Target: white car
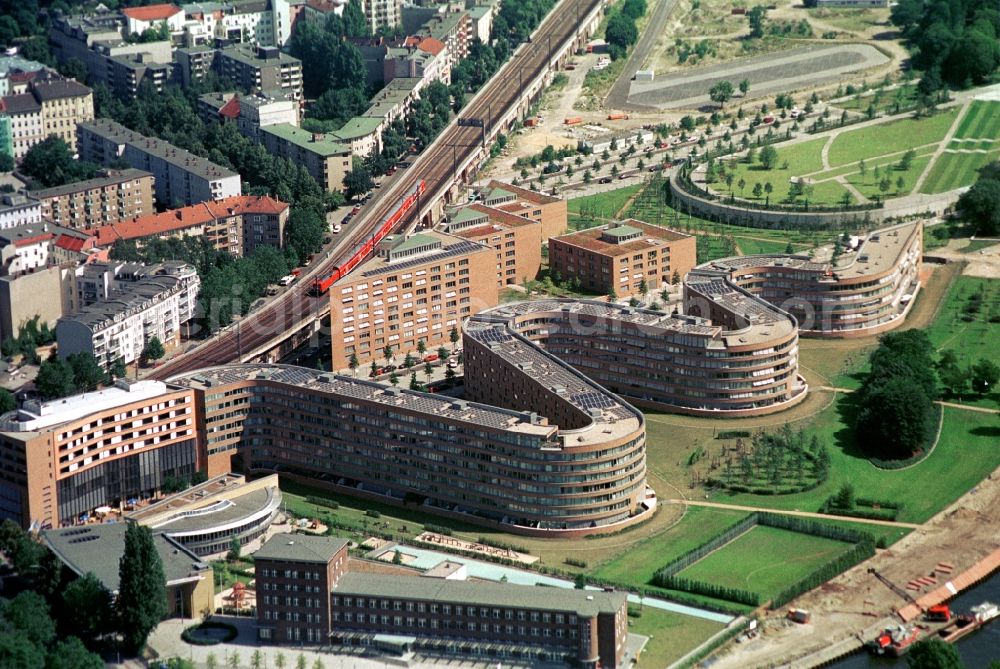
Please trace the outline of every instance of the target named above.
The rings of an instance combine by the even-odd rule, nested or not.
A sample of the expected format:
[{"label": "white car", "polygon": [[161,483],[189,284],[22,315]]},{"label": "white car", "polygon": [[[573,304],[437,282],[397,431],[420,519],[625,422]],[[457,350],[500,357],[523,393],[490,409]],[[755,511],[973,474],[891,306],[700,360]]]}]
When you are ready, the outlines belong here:
[{"label": "white car", "polygon": [[278,282],[280,286],[288,286],[296,280],[297,276],[289,274],[281,278]]},{"label": "white car", "polygon": [[447,366],[450,369],[454,369],[458,367],[458,360],[454,358],[453,358],[448,361]]},{"label": "white car", "polygon": [[339,234],[342,230],[342,226],[341,224],[337,224],[332,228],[332,232],[335,234]]}]

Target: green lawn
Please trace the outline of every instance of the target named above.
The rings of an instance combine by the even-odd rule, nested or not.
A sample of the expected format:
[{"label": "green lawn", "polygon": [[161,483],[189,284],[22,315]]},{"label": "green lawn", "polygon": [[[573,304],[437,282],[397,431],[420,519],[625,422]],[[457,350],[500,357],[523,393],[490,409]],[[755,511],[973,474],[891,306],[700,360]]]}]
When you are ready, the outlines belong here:
[{"label": "green lawn", "polygon": [[618,214],[626,205],[629,199],[642,189],[642,183],[601,193],[569,199],[567,205],[570,228],[582,229],[602,224],[618,218]]},{"label": "green lawn", "polygon": [[968,152],[954,152],[950,150],[940,155],[933,165],[930,173],[922,185],[921,192],[927,194],[935,194],[945,192],[970,185],[976,181],[978,169],[992,161],[1000,159],[1000,149],[995,150],[988,153]]},{"label": "green lawn", "polygon": [[994,139],[1000,137],[1000,102],[976,100],[971,103],[955,134],[955,139],[978,138]]},{"label": "green lawn", "polygon": [[849,543],[771,527],[757,526],[678,573],[678,576],[758,593],[764,601],[769,599],[850,548]]},{"label": "green lawn", "polygon": [[892,500],[906,504],[898,520],[912,522],[923,522],[966,492],[1000,464],[1000,427],[997,416],[951,408],[944,408],[944,423],[939,443],[932,454],[918,464],[905,470],[887,471],[877,469],[855,448],[853,440],[853,424],[855,409],[848,398],[842,400],[817,416],[810,427],[824,437],[831,453],[831,472],[827,482],[810,491],[783,496],[767,496],[744,494],[714,493],[713,500],[780,509],[793,509],[816,511],[829,496],[845,483],[853,484],[857,496]]},{"label": "green lawn", "polygon": [[[928,331],[928,335],[939,351],[952,349],[958,356],[961,365],[968,366],[984,357],[1000,365],[1000,350],[997,345],[1000,334],[1000,323],[991,323],[989,319],[1000,317],[1000,280],[965,276],[959,276],[952,285],[938,317]],[[984,397],[968,395],[960,400],[965,403],[996,409],[1000,400],[1000,390]],[[965,312],[971,297],[981,291],[983,297],[981,306],[976,314]]]},{"label": "green lawn", "polygon": [[642,652],[638,666],[651,669],[662,669],[678,659],[721,630],[725,627],[719,623],[644,606],[640,617],[629,617],[628,621],[630,633],[648,636],[649,640]]},{"label": "green lawn", "polygon": [[837,166],[916,148],[914,144],[915,137],[921,145],[936,143],[943,139],[957,115],[957,109],[949,109],[928,118],[914,119],[904,119],[844,132],[835,138],[829,150],[829,161],[831,166]]},{"label": "green lawn", "polygon": [[[890,189],[884,194],[885,198],[897,197],[909,194],[919,177],[930,162],[930,155],[914,158],[908,170],[898,169],[898,159],[877,165],[883,177],[888,177],[891,185]],[[857,168],[845,179],[856,188],[870,200],[874,200],[878,197],[883,196],[879,183],[874,177],[874,170],[876,166],[869,166],[863,179]],[[898,187],[897,180],[903,178],[903,187],[901,191]]]},{"label": "green lawn", "polygon": [[745,513],[707,508],[689,507],[681,522],[657,536],[648,539],[634,546],[629,550],[614,557],[597,568],[592,574],[596,578],[638,586],[648,585],[656,571],[675,558],[702,544],[749,514]]},{"label": "green lawn", "polygon": [[[886,91],[876,90],[861,94],[842,102],[836,103],[835,106],[840,109],[862,112],[866,111],[870,105],[874,105],[877,111],[883,113],[892,113],[897,103],[903,108],[915,103],[917,90],[916,85],[904,85],[892,90]],[[837,12],[846,10],[833,10]]]}]

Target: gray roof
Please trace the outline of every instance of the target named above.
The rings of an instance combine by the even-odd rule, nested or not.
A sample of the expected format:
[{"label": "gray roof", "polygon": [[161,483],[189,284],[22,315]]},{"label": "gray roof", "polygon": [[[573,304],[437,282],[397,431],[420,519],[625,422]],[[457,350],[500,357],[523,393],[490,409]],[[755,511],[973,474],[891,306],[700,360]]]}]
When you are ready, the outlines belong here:
[{"label": "gray roof", "polygon": [[145,177],[153,177],[152,173],[146,171],[130,168],[120,170],[109,170],[107,176],[74,182],[50,188],[32,191],[29,193],[34,197],[41,199],[62,196],[117,184]]},{"label": "gray roof", "polygon": [[600,613],[613,614],[620,610],[626,599],[627,593],[583,590],[541,586],[530,586],[480,581],[465,581],[430,578],[348,572],[342,576],[332,592],[338,595],[409,599],[453,604],[541,610],[574,614],[583,617],[595,616]]},{"label": "gray roof", "polygon": [[270,538],[254,555],[255,559],[316,563],[326,564],[341,550],[347,546],[349,542],[345,539],[333,537],[302,534],[289,535],[283,534]]},{"label": "gray roof", "polygon": [[[225,528],[238,521],[244,521],[254,515],[272,509],[277,509],[281,500],[280,490],[276,486],[252,491],[226,500],[216,500],[193,509],[182,510],[165,518],[154,519],[148,523],[155,531],[164,532],[172,536],[184,534],[208,532],[214,528]],[[141,523],[142,518],[134,518]],[[130,519],[135,516],[131,513]]]},{"label": "gray roof", "polygon": [[21,114],[41,111],[41,105],[31,93],[24,93],[22,94],[11,95],[3,98],[3,109],[9,114]]},{"label": "gray roof", "polygon": [[51,100],[75,97],[83,97],[91,94],[91,89],[73,80],[51,80],[43,83],[35,83],[32,87],[36,98],[41,102]]},{"label": "gray roof", "polygon": [[157,157],[187,172],[201,177],[207,180],[212,180],[240,176],[236,172],[173,145],[162,139],[147,137],[107,118],[99,118],[79,123],[78,128],[92,133],[108,142],[113,142],[119,145],[131,145],[140,151]]},{"label": "gray roof", "polygon": [[[48,530],[42,532],[42,540],[65,565],[80,576],[92,572],[110,592],[117,592],[119,585],[119,562],[124,552],[124,539],[127,523],[118,522]],[[201,578],[210,568],[195,555],[173,540],[162,534],[154,534],[154,543],[163,564],[167,584],[193,578]]]}]

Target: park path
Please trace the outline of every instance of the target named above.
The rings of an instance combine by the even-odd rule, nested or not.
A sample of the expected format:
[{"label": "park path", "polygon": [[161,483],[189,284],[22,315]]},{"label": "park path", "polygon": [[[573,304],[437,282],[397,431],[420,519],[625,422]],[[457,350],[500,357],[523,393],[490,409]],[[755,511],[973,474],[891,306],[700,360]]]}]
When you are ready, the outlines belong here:
[{"label": "park path", "polygon": [[832,169],[829,162],[829,150],[837,136],[841,133],[839,131],[830,134],[821,151],[821,160],[824,171]]},{"label": "park path", "polygon": [[871,201],[859,190],[852,184],[848,182],[846,175],[841,175],[832,179],[841,185],[857,199],[859,203],[866,204]]},{"label": "park path", "polygon": [[953,138],[971,102],[969,98],[962,102],[961,108],[954,121],[946,134],[933,154],[930,160],[914,185],[910,193],[919,193],[921,188],[931,171],[935,163],[944,152]]},{"label": "park path", "polygon": [[[940,400],[936,400],[934,403],[940,406],[962,410],[991,414],[1000,414],[1000,409],[993,409],[986,407],[982,407],[966,405],[959,403]],[[844,388],[840,387],[822,385],[824,386],[817,386],[816,389],[832,392],[849,393],[855,392],[855,389]]]},{"label": "park path", "polygon": [[685,504],[695,506],[728,510],[752,512],[764,512],[808,518],[840,521],[857,522],[867,524],[910,529],[920,528],[920,524],[883,520],[860,518],[813,512],[809,512],[732,504],[682,499],[670,499],[666,502],[674,504]]}]

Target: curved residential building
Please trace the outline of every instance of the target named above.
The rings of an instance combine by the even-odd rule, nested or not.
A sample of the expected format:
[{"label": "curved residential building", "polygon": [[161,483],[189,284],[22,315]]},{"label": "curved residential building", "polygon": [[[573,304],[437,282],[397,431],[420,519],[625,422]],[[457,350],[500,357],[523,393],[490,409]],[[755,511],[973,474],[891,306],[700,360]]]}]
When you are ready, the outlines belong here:
[{"label": "curved residential building", "polygon": [[[507,408],[406,390],[302,368],[263,364],[216,367],[171,379],[171,385],[193,390],[203,411],[199,423],[210,475],[220,469],[227,472],[235,456],[248,471],[279,471],[355,495],[406,504],[526,534],[585,534],[615,530],[645,518],[656,502],[645,484],[645,426],[642,414],[559,361],[514,335],[505,336],[533,353],[536,363],[551,370],[549,378],[570,392],[567,398],[551,390],[547,401],[528,408]],[[486,395],[471,379],[466,386],[473,397]],[[512,390],[504,405],[519,406]]]},{"label": "curved residential building", "polygon": [[126,514],[126,519],[149,527],[156,533],[163,533],[200,557],[217,556],[229,552],[234,537],[247,553],[257,546],[280,511],[282,498],[277,474],[246,482],[243,476],[235,474],[224,474]]},{"label": "curved residential building", "polygon": [[720,416],[752,416],[782,410],[805,398],[807,386],[798,375],[798,340],[795,319],[721,279],[691,282],[685,286],[686,315],[675,315],[595,301],[540,300],[503,306],[480,313],[467,323],[464,336],[466,393],[479,400],[494,403],[510,403],[509,396],[548,415],[562,415],[564,427],[582,419],[574,410],[573,390],[560,383],[549,381],[544,359],[540,370],[535,347],[497,341],[516,332],[516,341],[531,341],[607,389],[637,404],[686,414]]},{"label": "curved residential building", "polygon": [[919,288],[923,233],[922,223],[916,222],[873,231],[864,239],[852,238],[848,250],[835,260],[820,261],[799,255],[759,255],[728,258],[709,262],[695,268],[688,277],[689,281],[723,278],[793,315],[798,321],[803,334],[818,336],[870,336],[896,327],[901,324]]}]

